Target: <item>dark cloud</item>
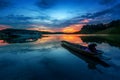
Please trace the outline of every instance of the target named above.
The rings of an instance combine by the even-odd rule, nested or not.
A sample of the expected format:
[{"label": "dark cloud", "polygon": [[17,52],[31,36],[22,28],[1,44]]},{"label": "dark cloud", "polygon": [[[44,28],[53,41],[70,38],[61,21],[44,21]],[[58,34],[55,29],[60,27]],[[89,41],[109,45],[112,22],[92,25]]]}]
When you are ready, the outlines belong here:
[{"label": "dark cloud", "polygon": [[31,17],[27,17],[23,15],[10,15],[6,16],[6,18],[6,19],[10,20],[8,19],[15,20],[23,21],[27,21],[33,18]]},{"label": "dark cloud", "polygon": [[[105,22],[110,21],[114,19],[120,19],[120,15],[119,17],[120,11],[120,3],[112,7],[111,8],[96,12],[97,13],[88,13],[84,15],[80,16],[82,15],[78,15],[77,17],[72,18],[68,20],[63,21],[56,25],[59,26],[63,27],[68,26],[72,24],[87,24],[83,22],[81,22],[85,19],[89,20],[91,21],[87,23],[95,23],[93,24],[97,23],[100,23],[101,21],[101,23],[105,21]],[[108,17],[105,17],[106,16]]]},{"label": "dark cloud", "polygon": [[46,15],[34,17],[30,17],[22,15],[12,15],[14,14],[3,17],[0,17],[0,24],[2,24],[6,25],[15,26],[15,28],[25,28],[32,27],[29,25],[37,24],[47,26],[51,25],[46,21],[50,21],[51,18],[50,17]]},{"label": "dark cloud", "polygon": [[13,26],[16,28],[24,28],[28,25],[31,24],[31,20],[34,18],[30,17],[27,17],[23,15],[7,15],[9,16],[1,17],[0,18],[0,24],[8,25]]},{"label": "dark cloud", "polygon": [[120,3],[116,5],[111,8],[107,9],[94,13],[88,13],[85,15],[80,16],[83,18],[93,18],[94,20],[94,18],[102,16],[108,14],[116,14],[116,12],[119,16],[120,12]]},{"label": "dark cloud", "polygon": [[[5,24],[21,28],[25,28],[32,27],[29,25],[35,25],[33,24],[40,25],[41,25],[49,27],[54,27],[52,28],[57,27],[64,27],[74,24],[87,24],[82,20],[88,19],[86,20],[90,20],[90,23],[92,20],[92,23],[103,21],[103,22],[109,19],[110,20],[117,18],[120,18],[119,13],[120,15],[120,3],[116,5],[108,9],[107,9],[93,13],[88,13],[86,14],[81,16],[81,14],[77,14],[76,17],[70,18],[66,20],[65,18],[65,20],[61,20],[53,19],[49,16],[47,15],[46,14],[34,17],[29,17],[22,15],[9,15],[5,17],[0,17],[0,24]],[[106,15],[112,15],[109,17],[105,17],[103,16],[108,16]]]},{"label": "dark cloud", "polygon": [[56,6],[55,5],[57,1],[58,0],[39,0],[34,4],[37,6],[41,9],[48,9],[54,7],[52,6]]},{"label": "dark cloud", "polygon": [[51,18],[51,17],[47,15],[44,15],[36,17],[36,19],[45,20],[50,20]]},{"label": "dark cloud", "polygon": [[83,18],[92,18],[93,19],[97,17],[102,16],[109,13],[112,13],[113,10],[111,9],[107,9],[102,11],[94,13],[89,13],[85,15],[80,16]]},{"label": "dark cloud", "polygon": [[46,15],[38,16],[34,17],[30,17],[22,15],[16,15],[10,14],[12,15],[8,15],[4,17],[0,17],[1,20],[2,18],[2,22],[4,20],[9,20],[6,22],[10,21],[23,22],[37,20],[50,20],[51,19],[50,16]]},{"label": "dark cloud", "polygon": [[10,6],[11,4],[10,0],[0,0],[0,10],[2,10]]},{"label": "dark cloud", "polygon": [[112,4],[117,2],[117,0],[100,0],[100,4],[103,5]]}]

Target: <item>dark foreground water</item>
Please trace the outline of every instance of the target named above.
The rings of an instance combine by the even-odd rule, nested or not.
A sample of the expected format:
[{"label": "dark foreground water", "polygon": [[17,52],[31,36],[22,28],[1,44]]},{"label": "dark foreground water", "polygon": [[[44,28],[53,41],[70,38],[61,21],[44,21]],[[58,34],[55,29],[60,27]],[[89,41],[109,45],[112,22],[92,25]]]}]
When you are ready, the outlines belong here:
[{"label": "dark foreground water", "polygon": [[[120,80],[120,41],[119,36],[96,35],[46,35],[40,39],[35,39],[32,43],[32,39],[27,40],[16,40],[18,39],[12,40],[0,40],[0,80]],[[83,59],[73,54],[66,49],[61,46],[61,40],[65,40],[71,42],[80,44],[86,46],[91,43],[95,43],[98,44],[97,49],[104,51],[104,55],[110,58],[112,59],[110,60],[106,60],[106,61],[110,66],[111,67],[106,67],[98,63],[94,63],[94,61]],[[90,68],[90,65],[89,64],[93,64]]]}]

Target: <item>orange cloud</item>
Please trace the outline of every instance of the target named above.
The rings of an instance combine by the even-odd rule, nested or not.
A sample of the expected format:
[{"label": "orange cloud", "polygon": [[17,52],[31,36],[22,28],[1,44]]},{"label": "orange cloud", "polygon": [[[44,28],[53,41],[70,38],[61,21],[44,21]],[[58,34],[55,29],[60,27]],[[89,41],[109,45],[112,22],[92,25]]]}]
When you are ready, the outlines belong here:
[{"label": "orange cloud", "polygon": [[71,25],[62,29],[62,32],[69,33],[73,33],[81,30],[81,29],[83,25],[84,24],[73,24],[75,25]]},{"label": "orange cloud", "polygon": [[7,28],[11,28],[11,26],[5,25],[1,25],[0,23],[0,30],[6,29]]},{"label": "orange cloud", "polygon": [[64,28],[51,28],[44,26],[33,25],[32,24],[33,28],[28,28],[28,30],[36,30],[41,31],[54,32],[60,32],[71,33],[75,32],[80,31],[82,27],[84,24],[74,24],[69,26],[68,26]]},{"label": "orange cloud", "polygon": [[79,22],[86,23],[87,23],[91,21],[93,19],[85,19]]}]

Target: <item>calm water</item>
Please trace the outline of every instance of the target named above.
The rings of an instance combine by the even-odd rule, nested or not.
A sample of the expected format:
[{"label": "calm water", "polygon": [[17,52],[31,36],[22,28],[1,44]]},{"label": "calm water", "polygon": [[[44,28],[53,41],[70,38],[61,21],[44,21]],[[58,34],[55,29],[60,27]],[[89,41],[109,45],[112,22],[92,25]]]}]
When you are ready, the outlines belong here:
[{"label": "calm water", "polygon": [[[21,40],[18,44],[19,40],[0,40],[0,80],[120,80],[120,40],[119,36],[96,35],[43,35],[45,36],[40,39],[39,39],[31,40],[33,39],[25,40]],[[106,62],[111,66],[109,67],[105,67],[99,64],[100,63],[95,63],[95,68],[91,68],[87,65],[90,63],[94,64],[94,61],[88,60],[87,62],[86,60],[74,55],[68,50],[61,46],[61,40],[65,40],[71,42],[80,44],[86,46],[91,43],[95,43],[98,44],[97,49],[104,51],[104,55],[112,59],[110,60],[106,60]]]}]

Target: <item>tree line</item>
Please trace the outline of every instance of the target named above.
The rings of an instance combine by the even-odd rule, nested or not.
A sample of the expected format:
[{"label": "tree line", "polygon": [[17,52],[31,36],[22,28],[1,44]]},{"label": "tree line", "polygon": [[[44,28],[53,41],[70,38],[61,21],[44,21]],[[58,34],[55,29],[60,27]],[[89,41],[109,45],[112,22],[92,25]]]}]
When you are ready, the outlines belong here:
[{"label": "tree line", "polygon": [[111,28],[116,28],[120,29],[120,20],[115,20],[107,24],[99,23],[101,24],[91,25],[87,25],[83,26],[83,29],[82,27],[81,31],[75,33],[88,34],[90,34],[94,33],[105,30]]}]

